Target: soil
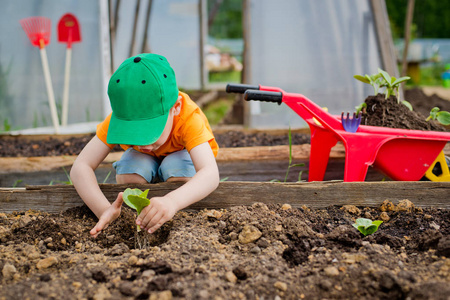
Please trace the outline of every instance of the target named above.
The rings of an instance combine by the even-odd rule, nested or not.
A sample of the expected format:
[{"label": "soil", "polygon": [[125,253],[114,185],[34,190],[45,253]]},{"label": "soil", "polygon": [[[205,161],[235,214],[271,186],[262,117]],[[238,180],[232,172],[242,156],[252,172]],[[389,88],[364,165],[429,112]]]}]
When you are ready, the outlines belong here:
[{"label": "soil", "polygon": [[[365,102],[367,106],[363,111],[361,122],[361,124],[366,125],[394,128],[419,130],[436,131],[447,131],[447,129],[436,122],[432,121],[426,121],[427,116],[425,116],[421,113],[415,110],[411,111],[407,106],[398,102],[397,97],[391,96],[386,100],[384,94],[379,94],[375,96],[370,96],[366,98]],[[414,109],[416,104],[411,103]],[[428,116],[430,111],[432,109],[428,110]]]},{"label": "soil", "polygon": [[[87,134],[89,135],[73,137],[63,140],[50,137],[44,139],[32,140],[19,138],[9,139],[2,139],[0,136],[0,157],[23,157],[46,156],[78,155],[84,147],[95,134]],[[226,132],[214,135],[220,147],[239,147],[262,146],[289,145],[289,140],[288,135],[271,134],[263,132],[248,133],[236,130],[231,130]],[[291,132],[292,144],[298,145],[310,143],[310,135],[306,134]],[[123,151],[118,145],[112,151]]]},{"label": "soil", "polygon": [[[295,209],[286,204],[267,206],[258,202],[248,206],[238,206],[225,210],[182,211],[153,235],[145,237],[151,246],[144,249],[136,248],[135,214],[124,206],[121,216],[95,240],[88,233],[97,220],[86,206],[76,207],[55,215],[32,211],[0,215],[0,299],[356,299],[447,299],[450,294],[450,210],[416,208],[409,200],[402,200],[397,206],[386,200],[378,209],[349,206],[312,210],[306,207]],[[384,220],[377,232],[364,238],[351,224],[359,217]]]}]

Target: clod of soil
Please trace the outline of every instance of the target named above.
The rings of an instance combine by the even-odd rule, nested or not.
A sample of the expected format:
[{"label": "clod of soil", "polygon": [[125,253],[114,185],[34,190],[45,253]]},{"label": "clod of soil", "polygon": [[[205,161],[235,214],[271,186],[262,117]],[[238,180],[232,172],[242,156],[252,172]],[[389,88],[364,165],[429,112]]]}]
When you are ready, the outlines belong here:
[{"label": "clod of soil", "polygon": [[[0,299],[243,299],[448,299],[450,275],[450,210],[416,208],[409,200],[402,200],[397,206],[386,200],[379,208],[355,207],[350,205],[313,210],[306,207],[295,209],[288,205],[267,205],[258,203],[248,206],[238,206],[225,210],[184,211],[177,213],[173,219],[149,238],[152,245],[144,249],[137,249],[133,212],[124,206],[121,216],[95,240],[88,233],[97,220],[86,206],[73,208],[59,214],[50,214],[34,211],[0,214]],[[376,234],[365,237],[350,225],[359,217],[384,220]]]},{"label": "clod of soil", "polygon": [[386,100],[384,94],[379,94],[376,96],[370,96],[366,98],[365,102],[367,106],[362,115],[361,124],[366,125],[405,129],[435,131],[446,131],[446,129],[439,124],[433,121],[426,121],[426,118],[422,114],[415,111],[411,111],[406,105],[398,102],[397,97],[391,96]]}]

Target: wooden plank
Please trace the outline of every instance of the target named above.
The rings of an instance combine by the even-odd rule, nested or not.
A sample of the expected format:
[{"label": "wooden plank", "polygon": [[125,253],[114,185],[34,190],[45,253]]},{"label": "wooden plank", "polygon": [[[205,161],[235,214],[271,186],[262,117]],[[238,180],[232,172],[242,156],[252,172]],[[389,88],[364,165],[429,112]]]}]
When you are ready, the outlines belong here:
[{"label": "wooden plank", "polygon": [[393,76],[399,77],[399,72],[397,66],[397,61],[395,53],[395,49],[390,28],[386,5],[385,0],[371,0],[371,2],[374,19],[379,48],[381,53],[381,57],[383,65],[383,69]]},{"label": "wooden plank", "polygon": [[[8,157],[0,158],[0,174],[32,172],[53,170],[71,166],[75,160],[77,156],[53,156],[51,157]],[[220,148],[216,159],[218,163],[234,161],[258,161],[285,160],[289,160],[289,146],[285,145],[279,146],[242,147],[230,148]],[[309,160],[310,148],[310,144],[292,145],[292,156],[294,160]],[[345,159],[345,150],[342,144],[338,143],[331,151],[330,155],[330,159]],[[110,165],[115,161],[119,160],[123,152],[112,152],[107,156],[102,165]],[[444,154],[450,156],[450,142],[444,148]]]},{"label": "wooden plank", "polygon": [[[329,182],[273,183],[249,182],[221,182],[217,190],[204,199],[187,208],[192,209],[213,209],[226,208],[238,205],[250,205],[256,202],[261,202],[267,204],[291,204],[295,209],[305,205],[312,208],[321,208],[333,205],[345,205],[349,204],[366,207],[377,207],[386,199],[396,203],[401,200],[408,199],[418,207],[430,207],[450,209],[449,193],[450,189],[450,182],[357,182],[327,181]],[[30,186],[25,189],[0,189],[0,202],[1,212],[8,213],[15,211],[25,211],[30,209],[51,212],[59,212],[74,206],[78,206],[83,203],[73,186]],[[100,184],[101,190],[110,201],[114,201],[118,193],[128,187],[144,189],[150,189],[148,197],[162,196],[181,185],[177,183],[160,183],[158,184],[132,185]]]}]

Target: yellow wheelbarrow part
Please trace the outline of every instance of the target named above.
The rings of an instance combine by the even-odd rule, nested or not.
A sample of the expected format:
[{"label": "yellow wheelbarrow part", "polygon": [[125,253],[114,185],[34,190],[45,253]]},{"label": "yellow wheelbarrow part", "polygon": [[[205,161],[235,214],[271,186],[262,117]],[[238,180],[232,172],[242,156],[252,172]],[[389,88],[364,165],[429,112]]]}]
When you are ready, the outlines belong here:
[{"label": "yellow wheelbarrow part", "polygon": [[[441,152],[433,163],[427,171],[426,170],[425,177],[427,178],[431,181],[442,182],[450,182],[450,174],[449,167],[446,161],[445,156],[443,151],[441,151]],[[442,173],[443,174],[437,175],[433,174],[433,169],[438,161],[441,167]]]}]

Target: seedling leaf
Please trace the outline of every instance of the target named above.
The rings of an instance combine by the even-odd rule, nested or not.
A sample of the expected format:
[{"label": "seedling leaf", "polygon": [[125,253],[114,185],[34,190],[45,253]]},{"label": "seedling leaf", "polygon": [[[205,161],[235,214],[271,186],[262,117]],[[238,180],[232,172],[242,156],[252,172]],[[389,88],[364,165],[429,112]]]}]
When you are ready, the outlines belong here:
[{"label": "seedling leaf", "polygon": [[357,222],[351,225],[359,230],[364,236],[366,236],[375,233],[378,229],[379,226],[383,221],[378,220],[374,221],[364,218],[359,218],[355,221]]},{"label": "seedling leaf", "polygon": [[364,82],[362,83],[371,84],[370,79],[371,78],[367,75],[365,76],[359,75],[354,75],[353,77],[358,80]]},{"label": "seedling leaf", "polygon": [[437,113],[437,119],[441,124],[446,125],[450,125],[450,113],[446,111],[439,111],[441,112]]},{"label": "seedling leaf", "polygon": [[150,204],[150,200],[147,197],[149,191],[148,189],[143,192],[139,189],[132,189],[128,188],[124,191],[123,198],[124,202],[130,207],[136,210],[138,214],[139,215],[144,208]]},{"label": "seedling leaf", "polygon": [[407,108],[411,111],[413,111],[413,107],[412,106],[408,101],[404,100],[400,102],[407,107],[409,107]]}]

